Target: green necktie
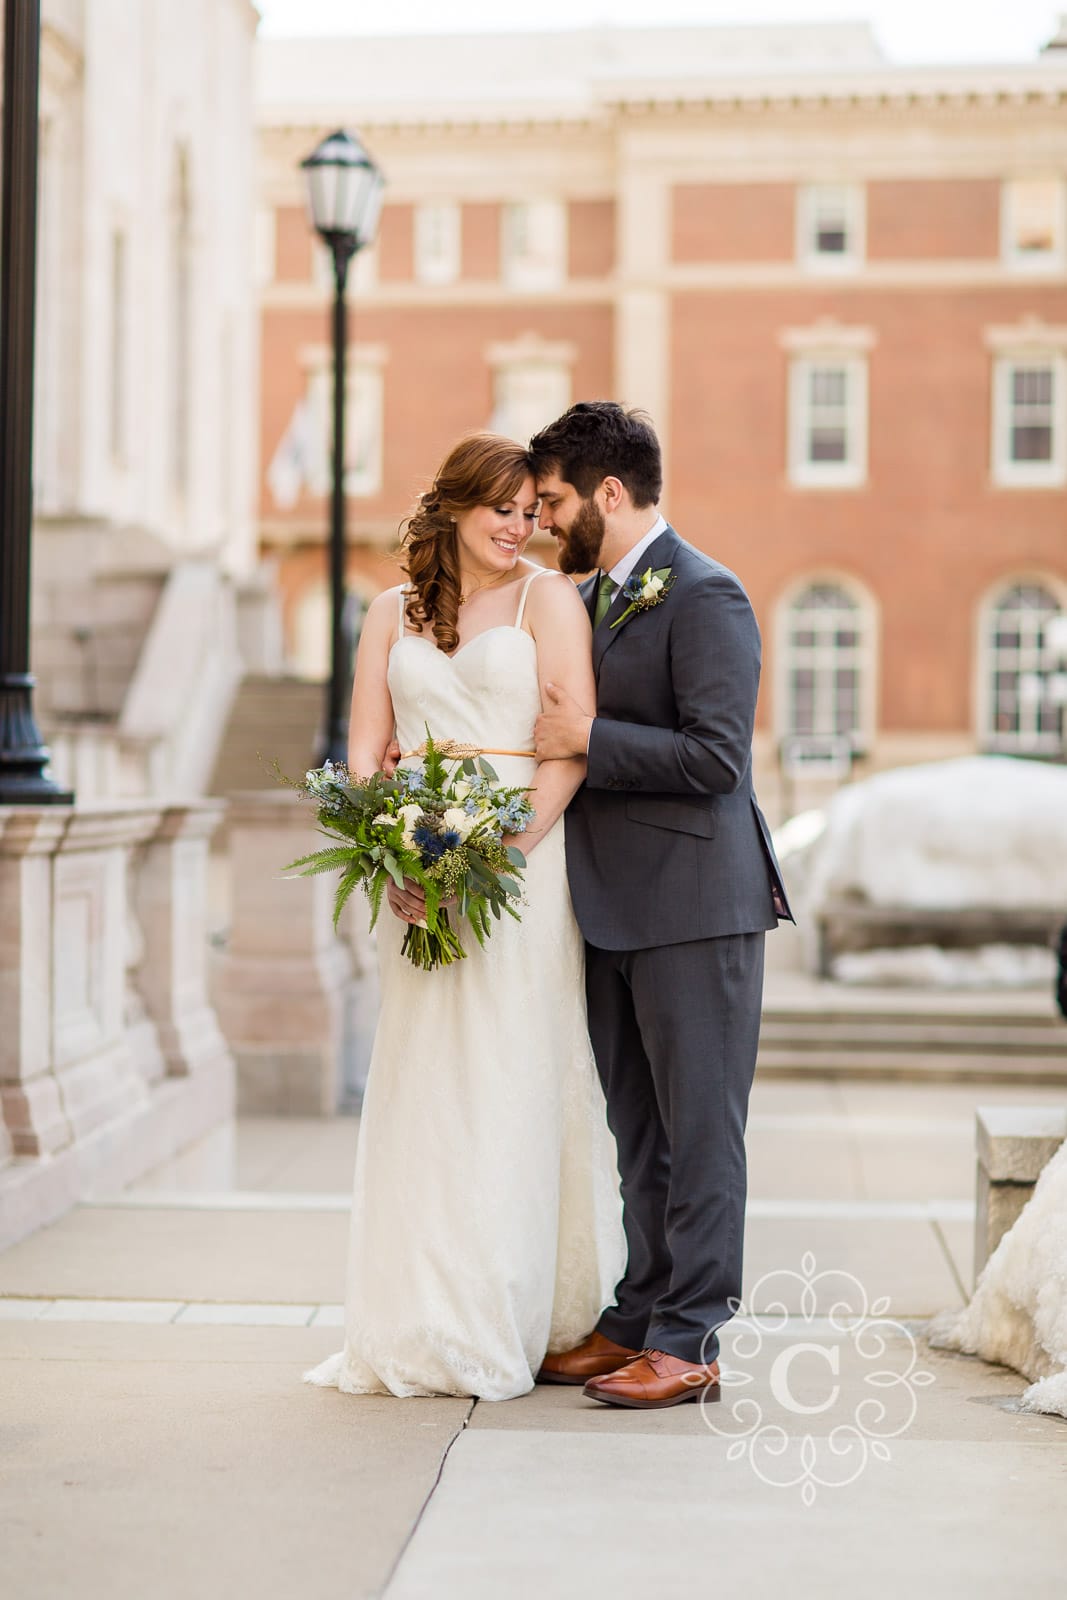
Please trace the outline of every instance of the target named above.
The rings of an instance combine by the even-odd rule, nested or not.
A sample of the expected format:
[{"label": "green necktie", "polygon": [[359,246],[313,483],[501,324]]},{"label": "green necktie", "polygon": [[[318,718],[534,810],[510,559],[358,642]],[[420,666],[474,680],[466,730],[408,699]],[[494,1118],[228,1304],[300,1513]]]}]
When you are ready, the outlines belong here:
[{"label": "green necktie", "polygon": [[603,574],[600,581],[594,617],[594,628],[598,626],[607,614],[618,586],[609,574]]}]

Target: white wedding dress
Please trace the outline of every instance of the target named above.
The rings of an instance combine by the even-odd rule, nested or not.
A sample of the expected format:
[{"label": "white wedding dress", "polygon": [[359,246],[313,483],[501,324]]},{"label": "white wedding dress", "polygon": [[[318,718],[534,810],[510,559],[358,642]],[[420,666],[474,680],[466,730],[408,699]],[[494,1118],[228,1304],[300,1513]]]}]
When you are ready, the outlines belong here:
[{"label": "white wedding dress", "polygon": [[[466,959],[432,972],[417,971],[400,952],[406,927],[384,907],[377,929],[382,998],[358,1142],[349,1251],[344,1350],[306,1375],[307,1381],[353,1393],[470,1395],[498,1401],[528,1393],[545,1352],[574,1346],[592,1329],[624,1269],[625,1252],[615,1155],[587,1033],[582,944],[568,897],[562,818],[528,858],[521,923],[502,917],[483,951],[466,926]],[[401,750],[411,751],[430,735],[502,750],[529,751],[540,703],[535,641],[521,626],[529,584],[551,576],[537,572],[523,584],[515,623],[478,633],[449,658],[428,638],[403,633],[402,603],[387,673]],[[536,766],[531,757],[490,755],[502,783],[531,784]]]},{"label": "white wedding dress", "polygon": [[934,1347],[953,1349],[1013,1368],[1033,1381],[1020,1400],[1024,1410],[1067,1416],[1067,1142],[1043,1169],[1031,1198],[1011,1229],[1003,1236],[981,1274],[970,1304],[961,1312],[944,1313],[932,1322],[927,1334]]}]

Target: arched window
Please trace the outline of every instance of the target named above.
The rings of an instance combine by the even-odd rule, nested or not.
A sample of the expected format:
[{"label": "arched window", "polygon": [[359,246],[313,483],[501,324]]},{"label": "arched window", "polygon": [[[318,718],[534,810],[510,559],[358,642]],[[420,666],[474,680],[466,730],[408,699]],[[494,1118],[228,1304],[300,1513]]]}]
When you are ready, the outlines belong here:
[{"label": "arched window", "polygon": [[997,592],[988,608],[984,629],[985,739],[992,748],[1023,753],[1058,752],[1063,746],[1067,692],[1067,615],[1053,588],[1038,580],[1015,580]]},{"label": "arched window", "polygon": [[873,625],[870,606],[842,583],[829,579],[808,583],[786,601],[779,619],[779,734],[788,737],[846,736],[856,751],[865,748],[871,735]]}]

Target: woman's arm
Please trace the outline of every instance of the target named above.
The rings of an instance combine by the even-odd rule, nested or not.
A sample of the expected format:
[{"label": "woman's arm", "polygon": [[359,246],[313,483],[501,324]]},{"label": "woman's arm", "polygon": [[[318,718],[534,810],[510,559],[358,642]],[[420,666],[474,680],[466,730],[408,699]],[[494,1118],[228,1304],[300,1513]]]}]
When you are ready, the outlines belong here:
[{"label": "woman's arm", "polygon": [[380,769],[394,733],[394,712],[387,680],[389,652],[396,637],[398,609],[398,590],[394,587],[376,597],[368,609],[362,628],[355,667],[349,726],[348,767],[354,775],[369,776]]},{"label": "woman's arm", "polygon": [[[591,717],[595,714],[596,692],[592,663],[592,632],[588,613],[574,584],[562,574],[533,581],[528,594],[526,617],[536,644],[542,704],[547,702],[546,684],[562,686]],[[587,774],[584,756],[539,762],[530,798],[537,812],[526,832],[511,841],[527,856],[560,818]]]}]

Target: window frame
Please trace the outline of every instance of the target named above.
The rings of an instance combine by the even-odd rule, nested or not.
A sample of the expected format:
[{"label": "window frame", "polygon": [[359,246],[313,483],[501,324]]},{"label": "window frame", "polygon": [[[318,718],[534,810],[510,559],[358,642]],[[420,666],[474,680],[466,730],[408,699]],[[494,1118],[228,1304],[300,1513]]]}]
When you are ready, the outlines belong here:
[{"label": "window frame", "polygon": [[773,720],[777,742],[794,737],[826,738],[843,736],[835,729],[815,729],[808,735],[793,725],[795,660],[793,638],[797,604],[804,596],[820,588],[836,588],[855,606],[858,643],[849,648],[855,659],[857,678],[855,702],[857,726],[848,733],[854,758],[866,755],[874,744],[877,731],[878,677],[880,642],[880,620],[877,602],[864,585],[849,574],[822,569],[800,575],[779,597],[774,614],[775,663]]},{"label": "window frame", "polygon": [[[424,287],[444,287],[459,281],[462,268],[462,213],[460,205],[453,201],[426,200],[415,205],[413,219],[413,275],[416,283]],[[428,223],[431,216],[448,219],[444,231],[447,248],[436,257],[428,255],[426,247],[429,230]]]},{"label": "window frame", "polygon": [[[991,381],[991,474],[994,486],[1012,489],[1057,489],[1067,484],[1067,357],[1056,349],[1016,347],[997,350],[993,358]],[[1053,375],[1052,420],[1052,455],[1049,461],[1015,461],[1010,454],[1013,409],[1012,376],[1019,368],[1049,366]]]},{"label": "window frame", "polygon": [[[793,487],[807,489],[856,489],[866,485],[868,476],[869,364],[866,352],[828,347],[824,349],[806,349],[791,355],[788,378],[788,478]],[[811,431],[811,374],[818,368],[842,368],[846,373],[846,443],[852,446],[849,455],[841,462],[813,461],[809,454]]]},{"label": "window frame", "polygon": [[[532,293],[548,293],[559,289],[566,283],[568,268],[568,209],[565,201],[549,198],[510,200],[502,205],[500,215],[500,276],[505,287],[514,291]],[[528,251],[523,254],[515,254],[511,235],[516,215],[521,210],[533,215],[526,225],[536,234],[552,232],[551,249],[541,262]],[[538,229],[538,213],[542,227]]]},{"label": "window frame", "polygon": [[[1033,274],[1062,273],[1067,267],[1067,185],[1059,174],[1051,173],[1020,175],[1004,179],[1001,186],[1001,258],[1005,266],[1019,274]],[[1047,181],[1055,186],[1056,201],[1052,220],[1054,239],[1050,252],[1037,253],[1020,250],[1015,235],[1016,208],[1019,187],[1022,183]]]},{"label": "window frame", "polygon": [[[864,184],[852,181],[827,180],[808,182],[798,186],[796,212],[796,257],[799,264],[806,272],[831,276],[854,273],[863,265],[866,257],[866,196]],[[816,249],[816,224],[818,216],[818,194],[828,190],[839,190],[845,195],[846,249],[842,252],[824,252]]]},{"label": "window frame", "polygon": [[[998,620],[1004,615],[1003,603],[1014,590],[1027,587],[1043,589],[1058,607],[1051,615],[1067,619],[1067,585],[1049,573],[1022,572],[1002,576],[985,594],[978,610],[976,721],[976,738],[978,746],[983,752],[1037,757],[1058,755],[1062,751],[1067,730],[1067,706],[1063,709],[1064,727],[1057,731],[1005,733],[995,727],[998,710],[996,680],[1000,660],[1008,658],[995,645],[994,636]],[[1041,676],[1050,677],[1064,669],[1053,661]],[[1017,668],[1020,678],[1026,670],[1024,659]]]}]

